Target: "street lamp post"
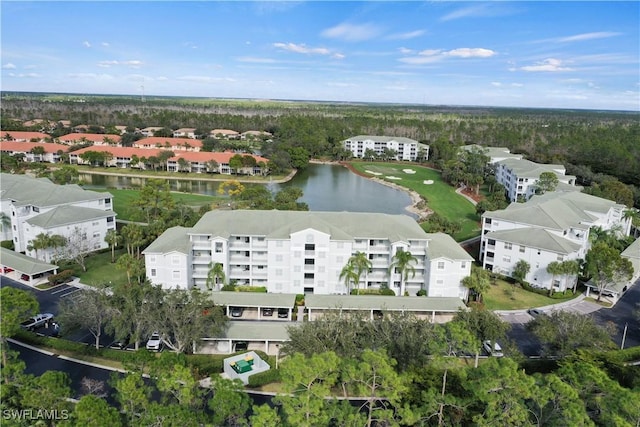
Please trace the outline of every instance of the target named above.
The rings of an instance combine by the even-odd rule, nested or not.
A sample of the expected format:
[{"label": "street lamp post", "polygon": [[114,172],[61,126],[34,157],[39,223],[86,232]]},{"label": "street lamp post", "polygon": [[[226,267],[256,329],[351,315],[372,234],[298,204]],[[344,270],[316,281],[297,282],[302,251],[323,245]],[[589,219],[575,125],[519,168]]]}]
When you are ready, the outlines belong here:
[{"label": "street lamp post", "polygon": [[276,370],[278,369],[279,359],[279,351],[280,345],[278,344],[276,344],[276,362],[275,366]]}]

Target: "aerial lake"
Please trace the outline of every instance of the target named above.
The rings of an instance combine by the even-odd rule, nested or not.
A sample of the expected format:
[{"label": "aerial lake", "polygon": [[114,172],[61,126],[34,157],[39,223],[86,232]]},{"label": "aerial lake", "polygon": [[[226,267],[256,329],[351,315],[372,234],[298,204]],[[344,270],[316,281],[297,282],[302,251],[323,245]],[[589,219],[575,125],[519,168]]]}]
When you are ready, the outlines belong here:
[{"label": "aerial lake", "polygon": [[[337,211],[370,212],[411,215],[404,208],[411,204],[411,199],[407,193],[375,182],[352,173],[346,168],[338,165],[310,164],[307,169],[296,174],[294,178],[287,183],[251,184],[246,185],[266,185],[270,190],[275,191],[290,186],[300,187],[304,194],[302,201],[308,204],[310,211]],[[96,188],[138,188],[144,185],[146,178],[84,174],[80,173],[80,178],[87,189]],[[214,181],[196,181],[168,179],[172,191],[177,191],[201,194],[215,195],[220,182]]]}]

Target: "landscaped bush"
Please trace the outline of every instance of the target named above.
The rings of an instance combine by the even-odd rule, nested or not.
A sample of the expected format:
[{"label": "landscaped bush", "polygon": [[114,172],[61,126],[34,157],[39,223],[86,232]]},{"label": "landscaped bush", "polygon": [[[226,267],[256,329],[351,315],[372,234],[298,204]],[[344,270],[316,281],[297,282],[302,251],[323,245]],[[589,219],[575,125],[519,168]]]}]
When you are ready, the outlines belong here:
[{"label": "landscaped bush", "polygon": [[305,298],[304,294],[297,294],[295,300],[295,305],[298,306],[303,306],[305,303],[304,297]]},{"label": "landscaped bush", "polygon": [[275,382],[279,382],[281,379],[280,371],[275,369],[270,369],[270,370],[262,372],[249,376],[248,381],[248,387],[256,388],[267,384]]},{"label": "landscaped bush", "polygon": [[232,284],[226,284],[228,285],[224,285],[221,289],[221,291],[225,291],[234,292],[236,291],[236,285]]},{"label": "landscaped bush", "polygon": [[235,291],[240,292],[252,292],[263,293],[267,293],[267,288],[264,286],[239,286],[235,285]]},{"label": "landscaped bush", "polygon": [[351,290],[350,294],[353,295],[375,295],[394,296],[396,295],[394,291],[388,288],[383,288],[379,289],[359,289],[361,290],[355,289]]},{"label": "landscaped bush", "polygon": [[70,269],[66,269],[68,270],[64,270],[57,274],[51,275],[48,278],[49,284],[54,285],[55,285],[66,282],[72,278],[74,274],[74,270]]},{"label": "landscaped bush", "polygon": [[566,299],[571,297],[574,295],[572,290],[566,290],[562,292],[555,292],[551,295],[549,295],[549,290],[535,287],[531,286],[528,282],[521,282],[521,287],[526,290],[537,294],[547,296],[553,299]]},{"label": "landscaped bush", "polygon": [[416,296],[426,296],[427,293],[426,290],[422,289],[417,292]]},{"label": "landscaped bush", "polygon": [[229,357],[226,355],[187,355],[187,363],[197,371],[198,375],[202,378],[218,374],[223,372],[224,358]]},{"label": "landscaped bush", "polygon": [[11,240],[0,241],[0,247],[11,250],[13,250],[15,249],[14,242]]}]

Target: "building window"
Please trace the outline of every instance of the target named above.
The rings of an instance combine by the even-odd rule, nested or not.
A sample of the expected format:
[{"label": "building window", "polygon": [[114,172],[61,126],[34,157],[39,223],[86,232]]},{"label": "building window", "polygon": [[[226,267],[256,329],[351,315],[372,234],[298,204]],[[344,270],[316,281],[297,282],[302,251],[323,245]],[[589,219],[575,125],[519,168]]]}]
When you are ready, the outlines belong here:
[{"label": "building window", "polygon": [[93,234],[93,238],[99,238],[100,236],[100,232],[94,232]]},{"label": "building window", "polygon": [[315,249],[315,244],[305,244],[305,251],[314,251]]},{"label": "building window", "polygon": [[149,258],[149,263],[151,264],[155,264],[156,262],[156,256],[154,255],[150,255]]},{"label": "building window", "polygon": [[436,284],[438,285],[442,285],[444,284],[444,280],[442,279],[438,279],[437,281],[436,279]]},{"label": "building window", "polygon": [[283,260],[283,255],[281,254],[277,254],[276,257],[276,262],[282,262]]},{"label": "building window", "polygon": [[512,248],[512,243],[505,242],[504,245],[504,249],[509,250],[513,249]]},{"label": "building window", "polygon": [[179,270],[173,270],[172,273],[172,279],[175,280],[179,280],[181,275]]},{"label": "building window", "polygon": [[222,253],[223,249],[223,245],[222,242],[216,242],[215,245],[215,252],[218,253]]},{"label": "building window", "polygon": [[503,262],[507,262],[510,263],[511,261],[511,257],[507,255],[504,255],[503,258]]},{"label": "building window", "polygon": [[525,249],[526,247],[521,245],[519,248],[519,252],[522,253],[526,252],[525,251]]},{"label": "building window", "polygon": [[564,261],[564,256],[562,255],[558,255],[557,257],[557,261],[562,262]]},{"label": "building window", "polygon": [[443,270],[445,267],[445,262],[440,261],[440,262],[437,263],[437,267],[439,270]]},{"label": "building window", "polygon": [[304,264],[307,265],[313,265],[315,264],[315,260],[312,258],[305,258],[305,260]]},{"label": "building window", "polygon": [[485,218],[485,224],[490,225],[492,223],[492,219],[490,218]]},{"label": "building window", "polygon": [[152,269],[150,270],[151,274],[152,277],[156,277],[157,273],[157,270],[156,269]]},{"label": "building window", "polygon": [[179,257],[177,256],[172,256],[172,264],[174,265],[178,265],[180,261]]},{"label": "building window", "polygon": [[283,241],[279,240],[277,241],[276,242],[276,247],[281,248],[283,247]]},{"label": "building window", "polygon": [[33,212],[39,213],[40,212],[38,207],[33,206],[32,208]]},{"label": "building window", "polygon": [[462,261],[464,262],[461,262],[461,268],[464,269],[466,268],[466,262]]},{"label": "building window", "polygon": [[301,266],[297,265],[295,265],[294,268],[294,272],[301,272]]},{"label": "building window", "polygon": [[305,279],[314,279],[314,273],[305,273],[304,276]]},{"label": "building window", "polygon": [[487,243],[489,244],[487,245],[494,246],[496,242],[494,239],[488,239]]}]

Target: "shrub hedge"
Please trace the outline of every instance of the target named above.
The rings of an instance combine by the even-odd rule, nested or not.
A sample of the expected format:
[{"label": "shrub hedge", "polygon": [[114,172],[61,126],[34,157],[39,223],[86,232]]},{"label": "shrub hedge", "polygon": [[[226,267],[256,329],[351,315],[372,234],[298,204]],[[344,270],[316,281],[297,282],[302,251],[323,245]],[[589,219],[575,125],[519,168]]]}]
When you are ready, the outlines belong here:
[{"label": "shrub hedge", "polygon": [[270,369],[270,370],[262,372],[252,375],[248,378],[248,387],[255,388],[263,386],[263,385],[275,382],[279,382],[281,379],[280,371],[275,369]]},{"label": "shrub hedge", "polygon": [[48,278],[49,284],[54,285],[61,284],[59,283],[64,283],[73,277],[74,273],[74,270],[70,269],[66,269],[68,270],[64,270],[57,274],[51,275]]}]

